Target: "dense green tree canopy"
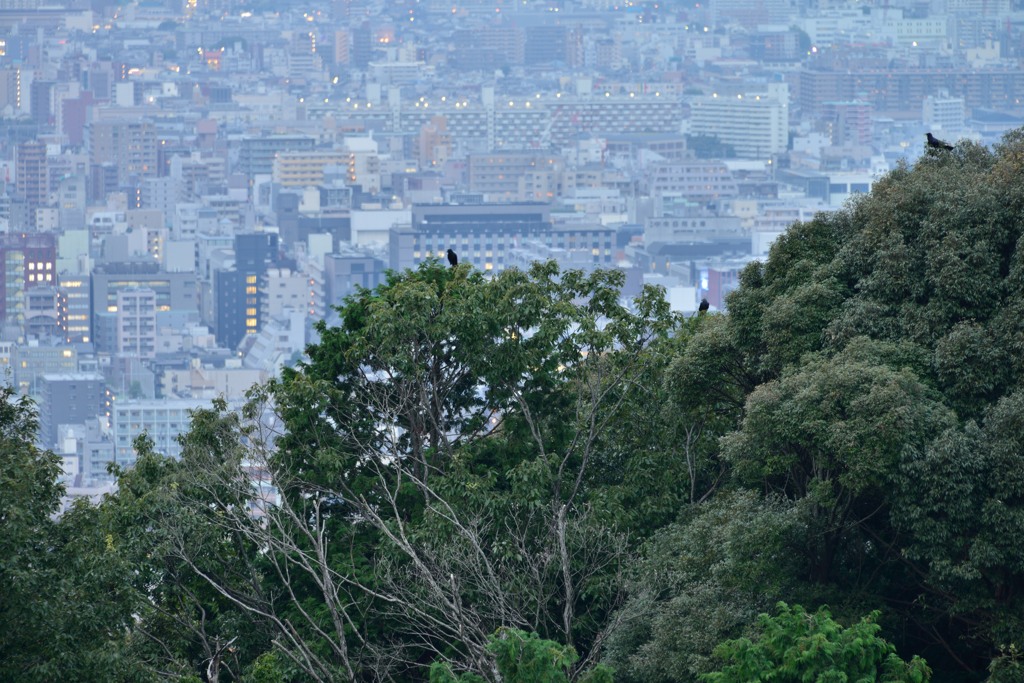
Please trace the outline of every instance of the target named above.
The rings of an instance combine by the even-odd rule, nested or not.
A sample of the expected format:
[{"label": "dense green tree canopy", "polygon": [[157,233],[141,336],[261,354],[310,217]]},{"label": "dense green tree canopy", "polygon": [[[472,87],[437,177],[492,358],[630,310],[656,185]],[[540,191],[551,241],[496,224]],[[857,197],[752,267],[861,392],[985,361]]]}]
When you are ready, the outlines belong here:
[{"label": "dense green tree canopy", "polygon": [[0,407],[0,680],[435,681],[545,680],[696,683],[701,680],[925,681],[1002,683],[1019,680],[1024,652],[1024,391],[1024,131],[1015,131],[992,150],[965,141],[897,168],[844,208],[792,226],[763,261],[747,265],[724,313],[681,319],[654,287],[624,302],[622,273],[561,271],[553,262],[493,275],[431,261],[342,302],[338,326],[318,325],[319,338],[296,367],[253,391],[241,412],[219,401],[195,413],[179,460],[166,459],[140,438],[134,467],[119,472],[119,489],[96,506],[81,502],[59,517],[58,458],[34,447],[35,408],[7,388]]}]

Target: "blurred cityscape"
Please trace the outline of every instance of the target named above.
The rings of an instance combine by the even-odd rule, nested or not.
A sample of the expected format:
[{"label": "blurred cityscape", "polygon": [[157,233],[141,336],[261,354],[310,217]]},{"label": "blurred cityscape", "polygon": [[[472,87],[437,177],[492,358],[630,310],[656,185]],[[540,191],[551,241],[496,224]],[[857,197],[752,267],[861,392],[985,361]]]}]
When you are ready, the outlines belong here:
[{"label": "blurred cityscape", "polygon": [[989,145],[1024,122],[1023,13],[1019,0],[701,0],[335,0],[324,4],[258,0],[149,0],[120,4],[103,0],[0,0],[0,368],[40,406],[40,445],[63,454],[72,491],[109,485],[108,463],[131,464],[135,436],[147,432],[160,452],[175,455],[190,411],[219,396],[238,403],[247,389],[300,358],[318,319],[336,320],[335,306],[358,287],[375,287],[388,269],[405,269],[454,249],[462,262],[491,273],[551,258],[568,268],[625,270],[627,297],[646,283],[662,284],[674,309],[691,314],[703,297],[719,310],[745,264],[761,256],[791,223],[840,206],[900,162],[922,155],[926,130],[951,143],[965,138]]}]

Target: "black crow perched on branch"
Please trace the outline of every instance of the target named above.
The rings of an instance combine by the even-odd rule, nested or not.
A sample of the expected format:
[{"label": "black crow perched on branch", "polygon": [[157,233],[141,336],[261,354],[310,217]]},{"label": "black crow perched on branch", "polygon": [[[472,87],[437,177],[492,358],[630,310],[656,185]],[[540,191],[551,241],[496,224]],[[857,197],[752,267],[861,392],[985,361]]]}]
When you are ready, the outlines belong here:
[{"label": "black crow perched on branch", "polygon": [[949,151],[954,150],[953,146],[933,136],[931,132],[926,133],[928,147],[936,149],[943,149]]},{"label": "black crow perched on branch", "polygon": [[710,304],[706,298],[702,298],[698,308],[699,315],[705,314],[709,310]]},{"label": "black crow perched on branch", "polygon": [[447,258],[449,263],[451,267],[455,267],[458,263],[458,259],[457,255],[450,247],[447,251]]}]

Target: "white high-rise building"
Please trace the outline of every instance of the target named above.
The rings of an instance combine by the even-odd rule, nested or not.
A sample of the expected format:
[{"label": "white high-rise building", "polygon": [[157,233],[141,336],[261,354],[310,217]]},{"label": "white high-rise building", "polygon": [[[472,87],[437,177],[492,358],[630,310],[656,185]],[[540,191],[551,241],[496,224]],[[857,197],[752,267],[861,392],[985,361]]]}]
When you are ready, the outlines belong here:
[{"label": "white high-rise building", "polygon": [[131,466],[137,457],[133,447],[134,440],[144,432],[153,440],[156,452],[169,457],[180,457],[181,446],[176,437],[188,431],[191,421],[190,411],[210,407],[210,399],[183,400],[179,399],[141,400],[113,401],[110,407],[110,416],[115,462],[121,466]]},{"label": "white high-rise building", "polygon": [[926,96],[922,103],[922,120],[926,127],[933,131],[946,131],[959,132],[965,128],[965,99],[957,97],[952,97],[943,92],[936,96]]},{"label": "white high-rise building", "polygon": [[148,288],[127,288],[117,291],[116,332],[116,350],[118,355],[142,358],[154,358],[156,345],[156,292]]},{"label": "white high-rise building", "polygon": [[719,93],[697,98],[691,105],[691,132],[695,135],[715,136],[722,143],[732,146],[740,158],[765,159],[785,151],[788,144],[788,88],[783,84],[774,84],[767,93],[736,94],[729,96]]}]

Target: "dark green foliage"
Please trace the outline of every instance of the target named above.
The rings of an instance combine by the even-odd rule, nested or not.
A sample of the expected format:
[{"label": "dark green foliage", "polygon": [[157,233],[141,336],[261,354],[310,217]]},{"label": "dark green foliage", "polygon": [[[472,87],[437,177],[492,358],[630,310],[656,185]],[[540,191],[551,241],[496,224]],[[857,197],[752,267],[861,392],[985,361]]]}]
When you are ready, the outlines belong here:
[{"label": "dark green foliage", "polygon": [[936,587],[941,588],[953,614],[967,616],[984,624],[984,634],[998,644],[1012,642],[1024,632],[1024,549],[1019,542],[1019,533],[1024,527],[1024,469],[1021,465],[1024,451],[1024,393],[1016,392],[991,408],[980,426],[970,423],[965,428],[944,431],[927,450],[906,463],[897,520],[912,533],[906,554],[928,566]]},{"label": "dark green foliage", "polygon": [[[913,167],[900,167],[842,211],[793,226],[774,246],[767,262],[748,265],[729,299],[729,316],[710,319],[669,364],[669,386],[679,405],[700,406],[734,422],[718,445],[704,454],[725,466],[728,476],[717,489],[756,486],[791,500],[807,531],[795,554],[801,558],[798,581],[775,593],[765,579],[766,595],[801,600],[800,593],[824,596],[850,614],[885,607],[898,646],[929,654],[941,680],[957,671],[977,680],[995,649],[1021,633],[1019,594],[1024,593],[1015,543],[1024,530],[1018,486],[1022,447],[1013,435],[1024,407],[1016,397],[1024,374],[1024,270],[1020,246],[1024,232],[1024,134],[1015,132],[993,152],[966,143],[948,154],[929,154]],[[635,680],[692,680],[694,665],[675,660],[670,639],[659,642],[646,632],[670,604],[651,597],[663,574],[645,568],[623,614],[648,613],[615,644],[610,658]]]},{"label": "dark green foliage", "polygon": [[766,609],[783,596],[807,595],[798,578],[807,574],[806,559],[799,551],[807,531],[807,521],[796,506],[777,497],[767,499],[747,490],[724,495],[690,512],[682,522],[665,527],[648,543],[645,561],[634,570],[631,586],[632,600],[624,611],[624,625],[612,634],[606,659],[617,672],[617,680],[649,683],[690,680],[709,670],[711,652],[721,640],[741,635],[759,612]]},{"label": "dark green foliage", "polygon": [[101,512],[86,504],[78,503],[56,520],[53,515],[58,511],[63,488],[58,482],[60,458],[48,451],[40,451],[33,443],[38,425],[35,408],[29,399],[17,396],[11,386],[0,388],[0,681],[133,680],[139,672],[135,661],[124,655],[120,635],[130,625],[135,596],[126,578],[130,568],[117,553],[110,536],[106,535]]},{"label": "dark green foliage", "polygon": [[736,477],[746,485],[759,485],[810,505],[813,524],[806,549],[814,559],[811,578],[824,583],[837,579],[836,553],[863,546],[864,539],[858,539],[862,520],[869,521],[886,508],[886,492],[893,484],[905,453],[922,450],[934,433],[954,424],[952,413],[908,371],[898,372],[843,352],[831,359],[810,359],[777,380],[766,383],[750,394],[742,427],[723,439],[724,457],[732,463]]},{"label": "dark green foliage", "polygon": [[48,605],[35,599],[55,568],[50,560],[50,539],[54,529],[51,516],[57,509],[62,489],[57,482],[60,466],[59,458],[52,453],[39,451],[32,443],[38,426],[34,407],[27,398],[18,398],[9,385],[0,390],[0,523],[0,678],[12,678],[29,673],[42,664],[37,648],[46,646],[33,642],[32,627],[44,623]]}]

